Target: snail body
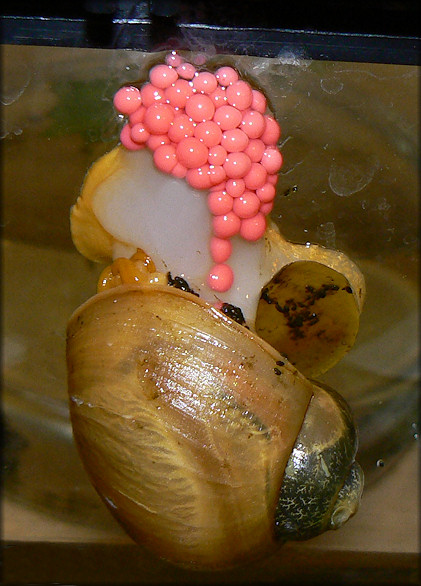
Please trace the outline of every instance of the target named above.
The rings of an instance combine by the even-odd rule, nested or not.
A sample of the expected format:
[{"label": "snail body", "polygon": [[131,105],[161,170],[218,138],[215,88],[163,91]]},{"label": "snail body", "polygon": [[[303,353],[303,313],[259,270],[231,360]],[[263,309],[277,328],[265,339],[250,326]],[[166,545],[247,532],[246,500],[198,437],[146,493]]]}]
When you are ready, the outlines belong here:
[{"label": "snail body", "polygon": [[69,321],[67,336],[68,385],[73,432],[86,471],[106,506],[134,539],[169,561],[196,569],[222,569],[263,557],[287,540],[309,538],[341,525],[358,509],[364,477],[355,459],[358,439],[349,408],[339,395],[312,380],[336,364],[355,342],[365,293],[364,276],[345,254],[316,245],[288,243],[270,217],[282,157],[276,146],[281,132],[261,92],[254,89],[230,67],[222,67],[214,74],[201,72],[172,52],[163,64],[152,69],[145,86],[122,88],[115,96],[116,109],[128,119],[120,134],[121,143],[93,164],[84,181],[80,195],[71,212],[71,233],[75,246],[87,259],[110,264],[101,272],[97,294],[78,308]]},{"label": "snail body", "polygon": [[[76,442],[91,480],[107,506],[134,539],[147,545],[164,558],[190,567],[223,568],[266,554],[286,539],[308,537],[342,523],[356,510],[361,492],[361,478],[359,473],[345,499],[340,494],[350,474],[355,476],[356,437],[347,408],[336,397],[307,380],[287,360],[257,336],[190,293],[164,286],[138,286],[122,285],[96,295],[78,309],[70,320],[68,331],[68,360],[70,409]],[[303,457],[297,458],[298,451],[319,463],[324,458],[320,477],[314,484],[313,471],[307,463],[306,482],[302,485]],[[294,481],[309,493],[299,506],[289,507]],[[299,515],[306,517],[308,504],[317,500],[318,506],[305,521],[303,531],[295,529]],[[323,412],[324,421],[317,432],[313,421]]]}]

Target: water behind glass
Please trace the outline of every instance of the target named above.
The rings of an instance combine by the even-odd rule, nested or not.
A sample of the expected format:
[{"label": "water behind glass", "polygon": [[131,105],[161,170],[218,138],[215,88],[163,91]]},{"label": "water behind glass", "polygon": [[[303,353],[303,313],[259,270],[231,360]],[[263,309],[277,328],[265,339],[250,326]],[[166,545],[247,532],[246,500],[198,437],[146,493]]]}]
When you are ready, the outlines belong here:
[{"label": "water behind glass", "polygon": [[[418,106],[419,68],[407,66],[303,61],[287,53],[277,59],[226,56],[213,57],[208,64],[229,63],[264,90],[281,125],[284,162],[278,185],[278,196],[273,215],[285,237],[296,242],[314,242],[346,252],[361,267],[367,282],[367,297],[355,348],[321,379],[342,393],[351,404],[360,429],[360,457],[369,483],[376,478],[381,467],[412,442],[417,432],[416,405],[418,341],[417,269],[418,265]],[[112,96],[121,85],[146,77],[147,69],[158,57],[132,51],[92,50],[34,47],[3,47],[3,79],[2,171],[4,202],[3,225],[3,361],[6,434],[6,493],[21,502],[49,511],[53,501],[55,514],[101,526],[103,510],[85,476],[73,445],[67,405],[65,358],[65,328],[71,312],[93,293],[101,267],[87,261],[74,250],[69,233],[69,208],[75,201],[86,170],[91,163],[117,143],[121,121],[112,108]]]}]

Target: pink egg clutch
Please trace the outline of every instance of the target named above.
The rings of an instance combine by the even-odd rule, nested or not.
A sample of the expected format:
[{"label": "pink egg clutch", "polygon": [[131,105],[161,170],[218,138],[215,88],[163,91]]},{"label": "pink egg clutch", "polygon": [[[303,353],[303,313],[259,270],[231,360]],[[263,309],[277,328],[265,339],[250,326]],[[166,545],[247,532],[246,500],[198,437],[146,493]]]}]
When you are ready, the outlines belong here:
[{"label": "pink egg clutch", "polygon": [[160,171],[186,180],[193,189],[206,190],[209,211],[212,215],[213,236],[210,243],[210,253],[215,264],[209,273],[208,284],[215,291],[222,292],[232,288],[235,276],[228,263],[232,248],[230,239],[237,235],[249,241],[256,241],[263,237],[266,229],[266,216],[272,211],[278,172],[282,164],[282,156],[277,146],[280,135],[279,123],[267,113],[267,104],[264,94],[239,77],[238,71],[229,66],[220,67],[214,73],[198,69],[174,51],[166,56],[165,63],[156,65],[149,71],[149,80],[140,87],[124,86],[114,95],[114,105],[117,111],[128,118],[120,134],[121,143],[129,150],[139,150],[146,147],[153,151],[154,164]]}]

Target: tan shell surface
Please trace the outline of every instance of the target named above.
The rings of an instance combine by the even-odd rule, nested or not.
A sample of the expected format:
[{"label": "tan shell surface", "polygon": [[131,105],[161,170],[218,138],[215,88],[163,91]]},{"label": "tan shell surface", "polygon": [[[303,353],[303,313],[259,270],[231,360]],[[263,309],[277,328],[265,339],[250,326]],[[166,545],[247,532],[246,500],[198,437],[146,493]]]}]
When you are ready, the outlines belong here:
[{"label": "tan shell surface", "polygon": [[144,543],[163,557],[194,566],[222,567],[231,565],[274,546],[273,529],[275,509],[285,467],[302,424],[314,387],[286,361],[282,368],[275,364],[281,357],[270,346],[193,295],[167,287],[120,286],[97,295],[80,307],[71,318],[68,329],[68,361],[70,408],[75,438],[84,463],[94,485],[106,504],[135,540]]}]

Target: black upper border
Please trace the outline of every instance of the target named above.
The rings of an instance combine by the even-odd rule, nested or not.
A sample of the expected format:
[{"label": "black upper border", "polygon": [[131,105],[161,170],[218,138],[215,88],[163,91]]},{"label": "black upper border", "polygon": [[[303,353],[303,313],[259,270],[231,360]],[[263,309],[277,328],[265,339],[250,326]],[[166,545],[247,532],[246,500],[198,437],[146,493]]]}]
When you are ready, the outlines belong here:
[{"label": "black upper border", "polygon": [[152,51],[160,49],[205,47],[211,44],[218,52],[271,57],[290,52],[309,59],[387,63],[420,65],[419,3],[407,0],[358,1],[350,2],[340,1],[312,2],[310,8],[302,4],[295,9],[280,0],[241,1],[217,0],[210,1],[168,0],[153,0],[138,2],[134,0],[112,0],[58,1],[55,6],[51,1],[40,0],[36,2],[10,2],[1,8],[2,43],[72,47],[134,49]]}]

